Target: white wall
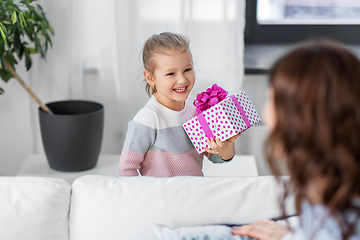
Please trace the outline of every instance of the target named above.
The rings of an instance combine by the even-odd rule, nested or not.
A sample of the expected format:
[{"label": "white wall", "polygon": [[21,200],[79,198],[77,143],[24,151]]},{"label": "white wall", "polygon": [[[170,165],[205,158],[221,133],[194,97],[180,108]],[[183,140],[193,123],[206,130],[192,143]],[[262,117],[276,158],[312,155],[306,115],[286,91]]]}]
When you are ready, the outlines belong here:
[{"label": "white wall", "polygon": [[[0,118],[0,147],[1,151],[0,156],[0,175],[15,175],[26,157],[33,150],[33,145],[31,128],[30,107],[29,96],[19,83],[15,79],[11,79],[7,84],[1,80],[0,85],[5,91],[5,94],[0,96],[0,107],[1,111]],[[17,71],[25,78],[27,74],[25,74],[24,68],[18,66]]]}]

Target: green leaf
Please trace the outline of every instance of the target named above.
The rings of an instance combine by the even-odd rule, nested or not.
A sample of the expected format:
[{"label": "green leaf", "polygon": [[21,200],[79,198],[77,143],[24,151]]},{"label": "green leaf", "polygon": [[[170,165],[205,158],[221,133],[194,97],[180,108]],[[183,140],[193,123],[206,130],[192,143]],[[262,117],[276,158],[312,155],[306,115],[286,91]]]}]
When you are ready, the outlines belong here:
[{"label": "green leaf", "polygon": [[37,53],[38,51],[36,49],[32,48],[26,48],[28,49],[30,53]]},{"label": "green leaf", "polygon": [[17,21],[17,16],[16,11],[13,11],[12,16],[11,14],[11,18],[12,24],[15,24]]},{"label": "green leaf", "polygon": [[38,4],[36,4],[37,6],[41,11],[42,12],[43,11],[42,7]]},{"label": "green leaf", "polygon": [[50,36],[48,36],[48,40],[50,44],[51,48],[52,46],[52,41]]},{"label": "green leaf", "polygon": [[[18,17],[20,21],[19,21],[21,29],[23,30],[24,26],[23,27],[23,23],[20,17],[18,15]],[[21,32],[23,32],[22,30]]]},{"label": "green leaf", "polygon": [[4,89],[0,87],[0,95],[2,95],[6,92],[3,90]]},{"label": "green leaf", "polygon": [[42,45],[46,45],[46,38],[42,33],[40,37]]},{"label": "green leaf", "polygon": [[23,56],[25,49],[25,47],[23,43],[22,45],[18,50],[17,48],[17,52],[19,60],[21,60]]},{"label": "green leaf", "polygon": [[48,35],[46,32],[45,46],[45,54],[47,51],[49,42],[48,41]]},{"label": "green leaf", "polygon": [[14,34],[13,38],[14,36],[13,42],[14,40],[13,44],[14,42],[14,46],[16,50],[20,48],[21,46],[20,35],[18,30],[15,30]]},{"label": "green leaf", "polygon": [[28,51],[25,51],[25,64],[27,72],[31,67],[32,65],[32,61],[30,55]]},{"label": "green leaf", "polygon": [[7,41],[6,30],[5,26],[0,22],[0,32],[3,40],[5,44],[6,45],[7,45]]},{"label": "green leaf", "polygon": [[20,19],[24,26],[26,27],[27,25],[26,21],[22,12],[20,12],[19,16],[20,14]]},{"label": "green leaf", "polygon": [[49,22],[47,22],[47,26],[51,34],[54,35],[54,30],[52,26]]},{"label": "green leaf", "polygon": [[18,14],[18,17],[19,21],[17,21],[17,27],[21,35],[23,35],[24,29],[23,23],[20,18]]},{"label": "green leaf", "polygon": [[33,37],[34,31],[32,23],[31,26],[27,25],[29,26],[25,28],[26,35],[28,36],[31,42],[33,42]]},{"label": "green leaf", "polygon": [[4,59],[2,55],[0,55],[0,66],[1,70],[3,68],[5,68]]},{"label": "green leaf", "polygon": [[41,44],[38,38],[34,38],[36,50],[39,52],[40,52],[41,56],[41,58],[45,58],[45,54]]},{"label": "green leaf", "polygon": [[13,77],[11,73],[6,70],[7,69],[2,68],[1,70],[0,68],[0,77],[6,82],[7,82]]}]

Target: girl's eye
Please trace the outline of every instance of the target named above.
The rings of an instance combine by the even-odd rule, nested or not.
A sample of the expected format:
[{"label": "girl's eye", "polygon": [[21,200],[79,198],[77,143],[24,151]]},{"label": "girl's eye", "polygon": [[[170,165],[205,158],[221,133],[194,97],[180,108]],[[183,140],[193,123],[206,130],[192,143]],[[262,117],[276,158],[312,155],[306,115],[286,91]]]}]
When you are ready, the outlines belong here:
[{"label": "girl's eye", "polygon": [[175,74],[172,72],[167,74],[165,75],[167,76],[171,76]]},{"label": "girl's eye", "polygon": [[184,71],[187,72],[192,70],[192,68],[188,68]]}]

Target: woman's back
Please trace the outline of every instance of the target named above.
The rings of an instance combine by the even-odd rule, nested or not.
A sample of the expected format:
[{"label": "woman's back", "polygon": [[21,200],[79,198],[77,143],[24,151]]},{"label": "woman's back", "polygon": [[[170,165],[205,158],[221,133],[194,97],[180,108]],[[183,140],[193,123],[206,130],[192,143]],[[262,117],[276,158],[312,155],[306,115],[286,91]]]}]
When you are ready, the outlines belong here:
[{"label": "woman's back", "polygon": [[291,191],[295,191],[296,198],[295,202],[297,210],[302,219],[302,225],[291,234],[301,237],[296,239],[360,239],[360,206],[359,202],[360,190],[360,62],[354,55],[337,43],[326,40],[309,42],[297,47],[278,60],[273,67],[270,77],[267,103],[265,104],[263,120],[270,129],[265,145],[265,153],[270,166],[275,176],[282,175],[278,162],[285,162],[291,180],[285,190],[284,199]]}]

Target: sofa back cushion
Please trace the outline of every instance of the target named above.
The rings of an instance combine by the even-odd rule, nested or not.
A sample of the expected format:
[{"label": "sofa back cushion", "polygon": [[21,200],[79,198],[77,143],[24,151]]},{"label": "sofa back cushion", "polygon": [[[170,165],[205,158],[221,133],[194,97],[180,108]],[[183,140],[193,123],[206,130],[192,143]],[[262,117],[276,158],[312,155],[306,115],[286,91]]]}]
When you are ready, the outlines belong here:
[{"label": "sofa back cushion", "polygon": [[[72,189],[70,220],[70,240],[87,240],[98,239],[117,240],[124,239],[128,240],[139,239],[155,240],[156,238],[152,227],[156,224],[172,227],[215,224],[240,224],[249,223],[262,218],[272,218],[280,216],[278,205],[278,187],[273,176],[251,177],[184,177],[162,178],[140,177],[117,177],[93,176],[89,175],[76,179],[73,184]],[[293,212],[293,205],[289,204],[289,213]]]},{"label": "sofa back cushion", "polygon": [[70,184],[61,179],[57,179],[34,177],[0,177],[0,239],[23,240],[40,240],[44,239],[59,240],[69,240],[68,227],[68,216],[70,196]]}]

